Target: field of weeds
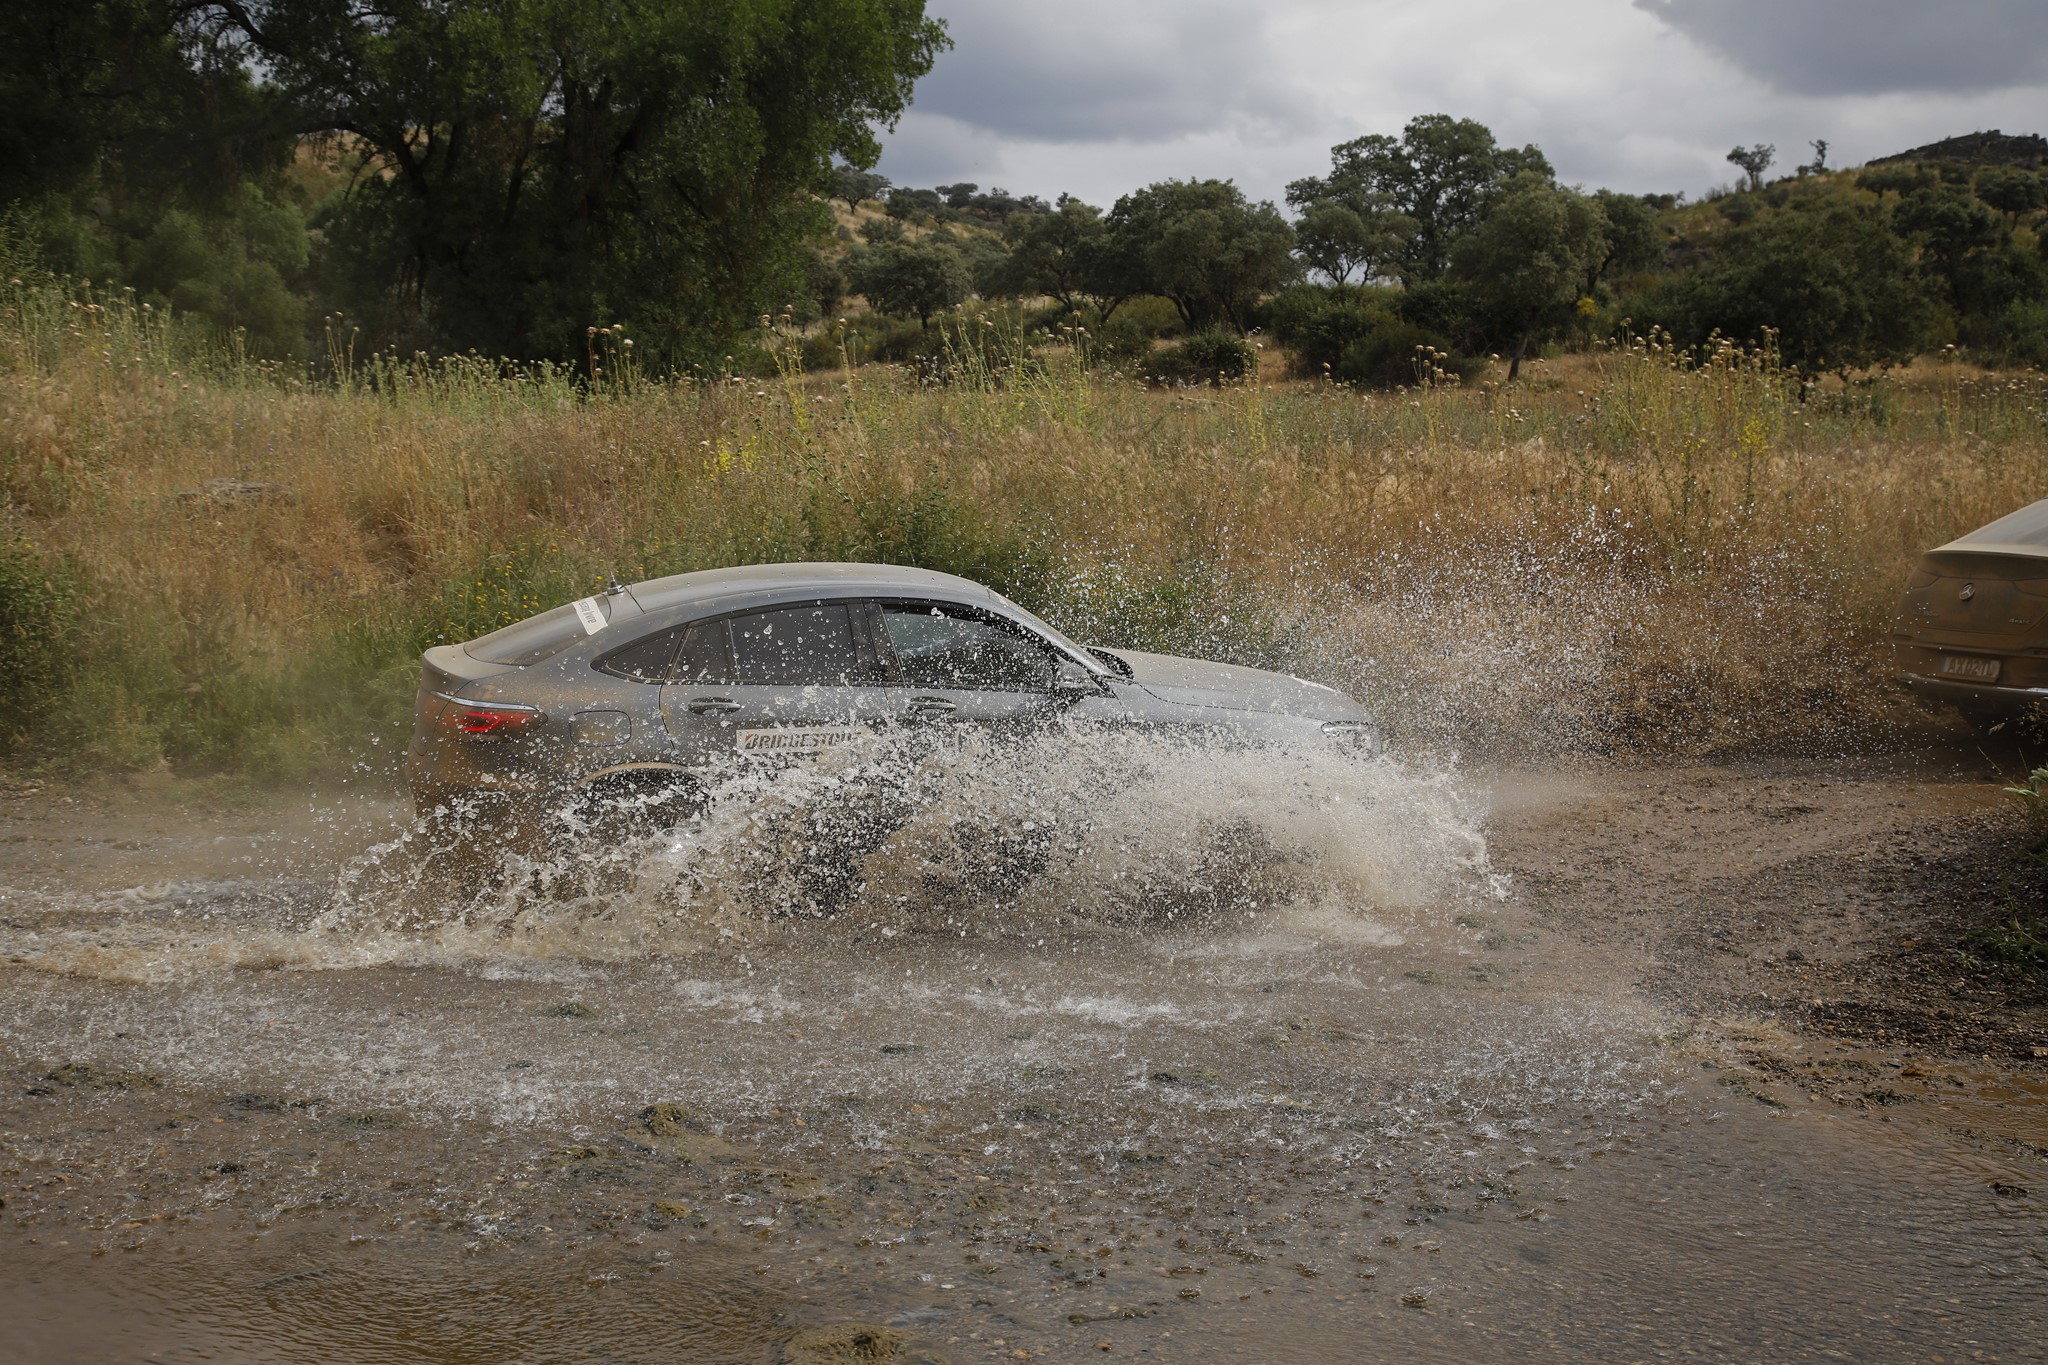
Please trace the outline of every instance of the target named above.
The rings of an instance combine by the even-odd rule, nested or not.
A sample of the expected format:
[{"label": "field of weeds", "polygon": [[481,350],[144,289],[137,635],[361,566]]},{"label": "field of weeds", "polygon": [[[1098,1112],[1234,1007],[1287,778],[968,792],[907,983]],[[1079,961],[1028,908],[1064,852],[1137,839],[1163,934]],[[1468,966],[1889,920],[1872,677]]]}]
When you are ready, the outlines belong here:
[{"label": "field of weeds", "polygon": [[1648,340],[1533,365],[1516,387],[1424,382],[1398,395],[1273,382],[1157,392],[1092,368],[1072,337],[1034,347],[961,334],[938,378],[885,367],[673,384],[636,375],[622,337],[594,333],[591,363],[572,373],[484,361],[335,357],[322,381],[183,345],[162,321],[123,302],[53,285],[13,285],[0,320],[0,713],[18,765],[286,772],[396,759],[420,648],[471,636],[603,583],[764,559],[860,559],[924,565],[982,579],[1090,642],[1202,654],[1285,669],[1340,685],[1380,709],[1400,744],[1524,757],[1574,750],[1668,753],[1877,744],[1923,714],[1889,681],[1888,616],[1912,555],[2048,491],[2048,392],[2040,375],[1991,375],[1951,363],[1803,392],[1765,356],[1736,349],[1685,359]]}]

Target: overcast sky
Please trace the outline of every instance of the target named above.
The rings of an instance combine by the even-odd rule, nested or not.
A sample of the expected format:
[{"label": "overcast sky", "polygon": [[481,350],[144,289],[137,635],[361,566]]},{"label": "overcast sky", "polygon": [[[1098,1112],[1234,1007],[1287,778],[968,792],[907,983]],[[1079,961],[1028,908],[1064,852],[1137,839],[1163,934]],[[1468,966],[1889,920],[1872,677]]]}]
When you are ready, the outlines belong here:
[{"label": "overcast sky", "polygon": [[1484,121],[1505,144],[1537,143],[1567,182],[1634,191],[1700,192],[1739,176],[1723,159],[1733,144],[1775,143],[1781,169],[1810,159],[1809,139],[1828,139],[1830,164],[1847,165],[1972,130],[2048,133],[2048,0],[929,0],[927,11],[946,20],[955,45],[917,87],[914,105],[886,142],[879,170],[898,183],[923,186],[966,180],[1050,198],[1067,191],[1105,207],[1126,190],[1164,178],[1232,178],[1254,197],[1279,199],[1288,180],[1326,170],[1330,145],[1370,132],[1397,133],[1410,116],[1437,111]]}]

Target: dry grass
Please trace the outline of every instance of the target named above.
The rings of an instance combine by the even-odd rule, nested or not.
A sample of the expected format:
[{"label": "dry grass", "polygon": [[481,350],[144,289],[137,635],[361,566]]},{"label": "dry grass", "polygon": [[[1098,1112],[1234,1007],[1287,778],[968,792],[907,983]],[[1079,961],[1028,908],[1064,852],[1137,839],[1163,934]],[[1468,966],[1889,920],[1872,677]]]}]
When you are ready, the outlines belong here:
[{"label": "dry grass", "polygon": [[[0,540],[22,545],[73,615],[59,634],[66,684],[13,704],[26,755],[67,763],[280,768],[390,751],[403,721],[414,653],[592,589],[612,568],[627,578],[751,560],[842,557],[911,561],[981,576],[1093,640],[1213,653],[1315,674],[1376,702],[1410,742],[1536,749],[1863,742],[1908,712],[1888,678],[1883,633],[1905,567],[1916,552],[2041,495],[2048,462],[2042,379],[1923,366],[1901,380],[1822,391],[1803,406],[1766,359],[1729,351],[1693,367],[1648,344],[1534,365],[1515,389],[1435,387],[1376,397],[1305,385],[1153,393],[1086,369],[1072,350],[1048,346],[1029,370],[990,374],[966,345],[943,389],[890,370],[669,385],[635,377],[617,337],[594,340],[600,379],[464,360],[402,366],[383,358],[322,384],[179,346],[167,327],[122,305],[20,285],[0,324]],[[222,476],[287,485],[288,501],[180,497]]]}]

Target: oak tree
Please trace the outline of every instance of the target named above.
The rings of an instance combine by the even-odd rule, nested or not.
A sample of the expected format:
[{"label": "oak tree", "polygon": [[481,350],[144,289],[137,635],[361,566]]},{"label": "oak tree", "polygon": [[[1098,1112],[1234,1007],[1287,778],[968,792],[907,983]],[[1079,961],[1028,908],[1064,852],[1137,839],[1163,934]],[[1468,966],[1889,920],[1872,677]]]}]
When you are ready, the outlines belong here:
[{"label": "oak tree", "polygon": [[826,227],[819,195],[831,189],[834,160],[867,167],[879,154],[874,128],[893,123],[947,39],[919,0],[713,0],[503,0],[487,6],[437,0],[194,0],[184,6],[191,31],[261,75],[289,111],[297,132],[338,137],[366,163],[334,225],[348,232],[360,280],[378,283],[436,345],[524,355],[574,355],[586,324],[629,316],[646,352],[674,361],[708,360],[758,316],[797,296],[804,284],[805,240]]}]

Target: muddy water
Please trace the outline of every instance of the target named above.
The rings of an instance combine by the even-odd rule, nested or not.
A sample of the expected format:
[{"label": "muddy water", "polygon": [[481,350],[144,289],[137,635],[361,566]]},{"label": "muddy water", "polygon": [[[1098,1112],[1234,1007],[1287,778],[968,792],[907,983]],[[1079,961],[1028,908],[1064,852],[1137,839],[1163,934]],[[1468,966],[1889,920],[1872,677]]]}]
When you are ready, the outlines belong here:
[{"label": "muddy water", "polygon": [[2040,1359],[2048,1315],[2038,1094],[1991,1068],[1887,1077],[1891,1102],[1866,1107],[1761,1085],[1723,1039],[1642,996],[1643,962],[1557,931],[1486,854],[1486,828],[1544,800],[1525,782],[1490,816],[1488,782],[1312,755],[1225,758],[1130,746],[1099,767],[1043,756],[1002,774],[976,753],[894,755],[748,784],[696,825],[650,837],[599,832],[488,869],[448,866],[448,837],[411,829],[393,804],[355,800],[211,816],[138,799],[96,808],[19,803],[0,889],[0,1358],[332,1361],[1173,1359]]}]

